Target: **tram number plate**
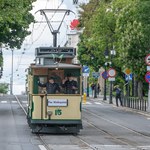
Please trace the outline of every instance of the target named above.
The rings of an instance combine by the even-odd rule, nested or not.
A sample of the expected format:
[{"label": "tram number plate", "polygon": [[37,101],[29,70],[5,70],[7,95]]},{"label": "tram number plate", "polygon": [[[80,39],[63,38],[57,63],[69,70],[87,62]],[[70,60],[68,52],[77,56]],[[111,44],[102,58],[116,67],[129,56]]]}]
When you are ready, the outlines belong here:
[{"label": "tram number plate", "polygon": [[48,99],[48,106],[57,106],[61,107],[68,106],[68,99]]}]

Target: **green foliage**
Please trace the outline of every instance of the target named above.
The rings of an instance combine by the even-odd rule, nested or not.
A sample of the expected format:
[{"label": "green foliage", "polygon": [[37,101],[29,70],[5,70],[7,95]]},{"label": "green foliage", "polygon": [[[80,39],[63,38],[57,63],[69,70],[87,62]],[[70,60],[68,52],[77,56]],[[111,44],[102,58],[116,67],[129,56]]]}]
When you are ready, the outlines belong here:
[{"label": "green foliage", "polygon": [[14,47],[20,48],[20,47],[26,36],[30,34],[30,33],[28,30],[30,23],[34,21],[34,18],[30,12],[29,12],[32,8],[32,2],[36,1],[34,0],[12,0],[0,0],[0,39],[0,43],[1,43],[11,48],[16,48]]},{"label": "green foliage", "polygon": [[118,48],[120,52],[120,56],[119,58],[120,62],[122,59],[122,66],[123,64],[126,66],[131,68],[133,73],[137,74],[137,79],[139,80],[143,80],[146,70],[146,66],[144,60],[145,56],[149,53],[150,40],[149,37],[150,32],[149,28],[150,24],[150,20],[148,19],[150,14],[150,2],[142,0],[144,1],[137,0],[131,1],[127,1],[124,0],[124,4],[126,2],[126,6],[123,7],[118,15],[116,25],[116,33],[118,37],[117,40]]},{"label": "green foliage", "polygon": [[5,83],[0,83],[0,93],[7,94],[7,93],[9,89],[9,84]]},{"label": "green foliage", "polygon": [[[85,4],[81,6],[80,21],[81,25],[84,29],[82,34],[80,43],[78,45],[79,50],[78,51],[78,57],[80,61],[83,65],[86,64],[92,67],[96,71],[98,68],[98,66],[104,66],[104,63],[107,61],[109,62],[111,57],[106,60],[104,57],[104,52],[106,48],[109,50],[115,48],[117,54],[113,60],[113,66],[117,71],[117,78],[116,76],[118,82],[124,82],[123,78],[124,76],[123,72],[122,72],[124,68],[130,68],[135,76],[137,81],[140,82],[145,83],[144,78],[146,71],[146,65],[144,61],[145,56],[150,53],[150,37],[149,39],[150,31],[150,18],[149,20],[150,12],[150,1],[146,0],[115,0],[113,1],[109,0],[105,0],[97,1],[91,0],[86,6]],[[142,89],[141,92],[142,95]]]},{"label": "green foliage", "polygon": [[[144,60],[145,56],[150,52],[150,37],[149,39],[150,32],[149,27],[150,29],[150,18],[149,20],[150,12],[150,1],[144,0],[126,0],[104,1],[97,1],[95,2],[92,0],[86,5],[81,6],[82,10],[80,17],[81,27],[85,27],[79,44],[79,55],[78,57],[82,64],[87,64],[91,66],[97,70],[96,66],[104,66],[104,63],[106,60],[104,57],[104,52],[107,47],[110,51],[114,46],[117,54],[113,60],[113,64],[116,69],[121,71],[125,68],[128,67],[132,69],[132,73],[136,74],[137,80],[143,80],[146,70],[146,66]],[[90,60],[92,56],[95,60]]]}]

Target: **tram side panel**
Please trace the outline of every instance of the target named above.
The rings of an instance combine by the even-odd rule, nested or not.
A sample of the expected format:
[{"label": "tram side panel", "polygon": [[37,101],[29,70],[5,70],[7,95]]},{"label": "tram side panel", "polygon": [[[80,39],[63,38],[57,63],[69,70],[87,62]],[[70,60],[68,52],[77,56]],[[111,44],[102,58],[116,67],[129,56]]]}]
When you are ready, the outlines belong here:
[{"label": "tram side panel", "polygon": [[39,119],[60,120],[81,120],[81,96],[76,95],[70,96],[61,95],[61,96],[56,95],[54,96],[33,96],[33,106],[31,107],[35,108],[32,110],[32,119]]}]

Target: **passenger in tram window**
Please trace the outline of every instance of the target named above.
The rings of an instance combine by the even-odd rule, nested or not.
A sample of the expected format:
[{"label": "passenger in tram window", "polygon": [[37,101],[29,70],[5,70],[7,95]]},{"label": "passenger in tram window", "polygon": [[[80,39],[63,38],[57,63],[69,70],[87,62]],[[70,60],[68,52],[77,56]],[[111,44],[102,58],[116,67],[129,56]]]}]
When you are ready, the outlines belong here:
[{"label": "passenger in tram window", "polygon": [[55,82],[53,77],[50,77],[47,83],[40,83],[40,81],[38,81],[38,86],[42,87],[46,87],[47,94],[57,94],[55,93],[60,92],[60,88],[58,84],[56,83]]},{"label": "passenger in tram window", "polygon": [[62,81],[62,86],[65,90],[65,93],[68,94],[76,94],[78,88],[77,87],[77,81],[75,81],[72,75],[73,74],[68,74],[66,78]]}]

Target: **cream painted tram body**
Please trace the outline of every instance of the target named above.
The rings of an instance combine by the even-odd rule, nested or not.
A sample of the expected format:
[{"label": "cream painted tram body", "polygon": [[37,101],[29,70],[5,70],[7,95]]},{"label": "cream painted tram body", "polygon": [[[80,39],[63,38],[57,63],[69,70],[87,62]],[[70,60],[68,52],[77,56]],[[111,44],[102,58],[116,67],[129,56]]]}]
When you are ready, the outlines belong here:
[{"label": "cream painted tram body", "polygon": [[[82,71],[82,67],[79,65],[71,64],[74,57],[75,53],[73,48],[61,48],[61,50],[57,48],[49,48],[51,47],[41,48],[41,47],[36,49],[36,64],[31,64],[28,70],[27,84],[28,102],[28,112],[27,117],[28,123],[31,128],[33,133],[78,133],[82,127]],[[78,84],[76,85],[78,86],[75,94],[66,94],[62,86],[61,88],[62,81],[67,75],[70,72],[73,76],[74,80],[76,80]],[[47,82],[48,78],[54,76],[55,82],[59,85],[61,90],[55,94],[47,94],[46,89],[38,86],[38,80],[43,83]]]}]

